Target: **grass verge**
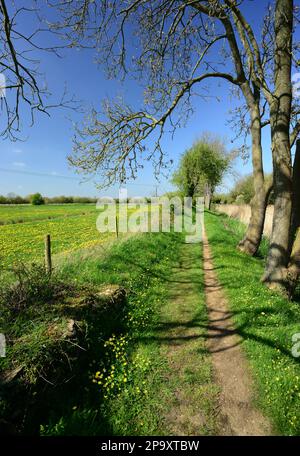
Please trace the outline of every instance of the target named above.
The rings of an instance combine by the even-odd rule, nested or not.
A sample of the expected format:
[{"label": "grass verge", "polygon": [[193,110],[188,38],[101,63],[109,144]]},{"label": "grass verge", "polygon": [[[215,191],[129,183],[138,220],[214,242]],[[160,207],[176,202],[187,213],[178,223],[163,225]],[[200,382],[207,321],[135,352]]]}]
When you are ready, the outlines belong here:
[{"label": "grass verge", "polygon": [[104,253],[99,263],[99,257],[86,257],[84,262],[79,260],[66,263],[61,272],[65,278],[76,276],[79,284],[115,283],[128,289],[128,301],[119,329],[97,344],[104,348],[103,356],[93,360],[89,368],[83,389],[87,388],[93,392],[88,402],[73,400],[73,406],[66,410],[64,414],[54,416],[40,427],[42,435],[175,435],[183,434],[190,435],[217,434],[216,409],[218,390],[212,380],[212,371],[210,359],[205,343],[207,316],[204,300],[201,245],[184,245],[182,234],[143,234],[116,245]]},{"label": "grass verge", "polygon": [[86,372],[82,372],[82,385],[80,390],[60,413],[52,412],[49,419],[41,424],[41,435],[138,435],[163,434],[162,413],[164,407],[163,398],[168,395],[168,384],[163,384],[162,379],[167,376],[168,368],[164,360],[161,356],[158,343],[151,336],[159,318],[159,310],[168,292],[168,279],[172,272],[172,263],[178,258],[182,235],[177,234],[151,233],[132,237],[125,241],[112,245],[100,258],[92,255],[81,261],[79,256],[61,267],[61,276],[67,281],[76,277],[78,286],[84,285],[96,286],[107,283],[125,287],[128,293],[127,302],[117,328],[109,336],[93,339],[94,355]]},{"label": "grass verge", "polygon": [[[250,258],[237,250],[236,246],[241,237],[244,228],[241,223],[222,214],[211,213],[207,212],[205,216],[207,233],[213,255],[217,276],[227,295],[237,330],[243,340],[242,345],[249,360],[257,384],[257,403],[270,418],[274,424],[275,432],[286,435],[300,435],[300,367],[299,358],[295,358],[291,351],[294,343],[292,339],[294,334],[300,333],[300,308],[298,302],[292,302],[265,288],[260,282],[264,266],[262,258]],[[261,256],[266,251],[265,240],[261,250]]]}]

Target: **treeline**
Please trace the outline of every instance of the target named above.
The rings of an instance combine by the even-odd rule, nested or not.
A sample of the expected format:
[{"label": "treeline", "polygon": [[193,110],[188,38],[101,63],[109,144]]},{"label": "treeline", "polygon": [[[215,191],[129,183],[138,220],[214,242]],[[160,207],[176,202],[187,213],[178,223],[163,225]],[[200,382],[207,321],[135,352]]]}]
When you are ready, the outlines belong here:
[{"label": "treeline", "polygon": [[[68,196],[60,195],[62,196],[48,197],[43,197],[44,203],[47,204],[61,204],[82,203],[80,204],[89,203],[96,203],[97,199],[96,198],[80,196]],[[31,204],[33,195],[29,195],[24,197],[17,195],[8,195],[6,196],[0,195],[0,204]]]}]

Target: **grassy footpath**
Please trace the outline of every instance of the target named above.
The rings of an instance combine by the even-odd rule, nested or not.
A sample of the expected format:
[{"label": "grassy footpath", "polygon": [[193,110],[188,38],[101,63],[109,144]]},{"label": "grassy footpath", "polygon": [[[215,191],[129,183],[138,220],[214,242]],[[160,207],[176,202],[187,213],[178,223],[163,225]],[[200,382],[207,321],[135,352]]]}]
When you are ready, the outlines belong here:
[{"label": "grassy footpath", "polygon": [[212,381],[210,360],[205,347],[206,313],[204,302],[201,263],[201,249],[199,245],[184,246],[182,234],[159,234],[140,235],[115,245],[99,260],[99,256],[87,258],[83,261],[75,257],[72,262],[66,263],[60,274],[65,278],[77,277],[77,283],[97,285],[104,283],[114,283],[124,286],[128,291],[128,301],[123,317],[120,322],[120,330],[104,340],[93,341],[105,349],[105,354],[91,363],[89,372],[84,373],[82,388],[84,401],[78,394],[62,415],[53,415],[49,421],[41,426],[41,435],[164,435],[180,433],[209,434],[216,433],[215,412],[217,390]]},{"label": "grassy footpath", "polygon": [[[124,242],[116,243],[99,258],[99,254],[85,257],[83,262],[79,253],[62,267],[61,276],[66,280],[75,278],[78,284],[97,286],[107,283],[124,286],[128,292],[127,304],[123,314],[120,318],[119,330],[104,339],[93,340],[93,344],[99,347],[99,357],[92,360],[89,371],[82,374],[82,389],[84,400],[78,394],[62,415],[53,414],[49,422],[41,425],[41,434],[46,435],[102,435],[109,434],[126,435],[149,434],[161,431],[162,408],[161,395],[165,395],[161,379],[166,373],[167,367],[160,355],[158,344],[150,337],[157,320],[161,302],[166,298],[167,290],[166,278],[171,275],[172,264],[178,256],[182,237],[175,234],[146,234],[133,237]],[[148,339],[147,345],[138,341]]]},{"label": "grassy footpath", "polygon": [[202,244],[185,244],[181,246],[180,256],[174,266],[172,276],[169,281],[169,287],[168,298],[161,309],[159,323],[154,330],[154,334],[161,348],[161,355],[167,360],[170,371],[167,381],[166,389],[169,393],[164,402],[165,406],[164,412],[167,432],[170,435],[218,435],[217,407],[219,390],[212,377],[212,363],[206,344],[208,317],[205,303],[202,262]]},{"label": "grassy footpath", "polygon": [[263,260],[259,258],[250,258],[236,250],[236,245],[242,234],[243,226],[240,222],[230,219],[225,215],[212,213],[206,213],[206,228],[214,259],[214,264],[219,279],[228,297],[237,330],[243,339],[242,345],[248,358],[256,379],[257,391],[257,403],[271,419],[277,432],[287,435],[300,435],[300,367],[299,358],[292,357],[291,350],[293,345],[292,338],[293,334],[300,333],[300,311],[299,302],[291,302],[267,289],[259,282],[264,268]]}]

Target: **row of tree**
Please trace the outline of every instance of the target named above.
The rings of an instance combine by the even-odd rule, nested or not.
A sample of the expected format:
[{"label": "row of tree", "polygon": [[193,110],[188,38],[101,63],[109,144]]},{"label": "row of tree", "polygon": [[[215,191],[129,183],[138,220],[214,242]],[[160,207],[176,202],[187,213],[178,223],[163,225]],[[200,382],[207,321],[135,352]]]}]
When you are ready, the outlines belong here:
[{"label": "row of tree", "polygon": [[35,193],[24,197],[11,193],[5,196],[0,195],[0,204],[31,204],[35,205],[52,204],[57,204],[80,203],[82,204],[87,203],[96,203],[96,198],[75,196],[67,196],[61,195],[63,196],[49,197],[44,197],[39,193]]}]

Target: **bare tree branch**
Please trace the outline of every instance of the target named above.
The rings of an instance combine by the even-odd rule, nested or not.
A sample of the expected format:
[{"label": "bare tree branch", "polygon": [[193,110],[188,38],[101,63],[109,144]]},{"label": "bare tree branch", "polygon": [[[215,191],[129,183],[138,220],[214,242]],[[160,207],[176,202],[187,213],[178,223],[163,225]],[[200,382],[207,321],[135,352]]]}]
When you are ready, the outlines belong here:
[{"label": "bare tree branch", "polygon": [[[53,53],[59,57],[59,50],[65,48],[67,44],[55,44],[45,47],[38,43],[41,34],[53,32],[46,28],[40,27],[39,12],[37,6],[16,6],[13,2],[8,4],[5,0],[0,0],[0,37],[2,44],[0,52],[0,70],[5,79],[5,85],[2,89],[2,96],[0,106],[1,113],[0,124],[0,136],[8,137],[12,140],[20,139],[21,123],[28,110],[33,125],[36,112],[41,112],[48,115],[51,108],[58,107],[65,107],[76,110],[79,106],[73,97],[68,97],[65,89],[59,100],[50,102],[51,93],[46,89],[45,78],[39,71],[39,62],[35,56],[37,51],[42,52]],[[29,16],[36,27],[33,31],[27,34],[22,29],[18,23],[25,20]],[[3,97],[5,90],[7,96]]]}]

